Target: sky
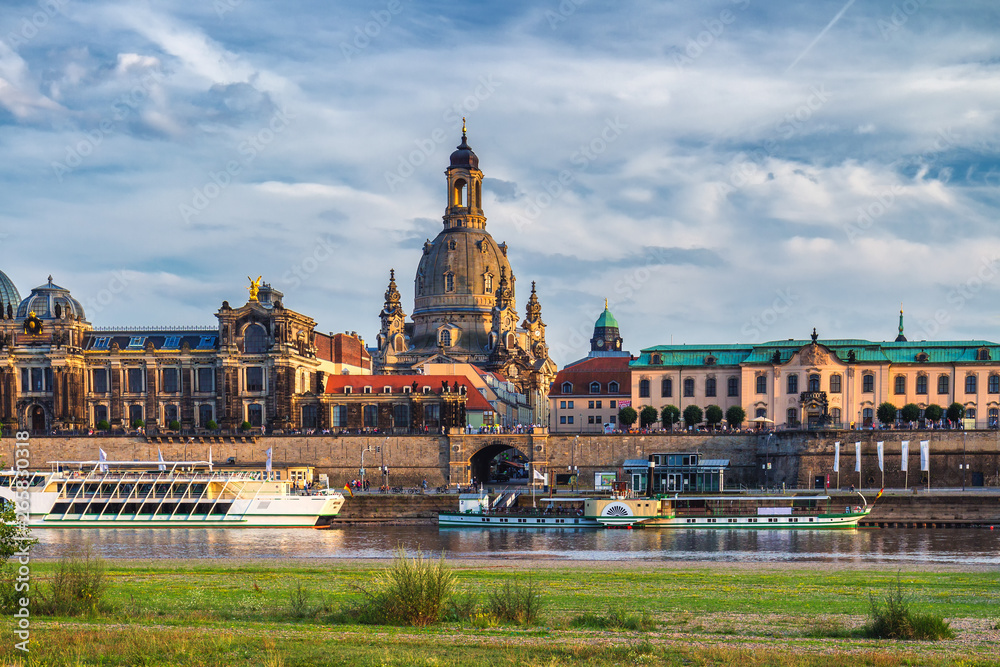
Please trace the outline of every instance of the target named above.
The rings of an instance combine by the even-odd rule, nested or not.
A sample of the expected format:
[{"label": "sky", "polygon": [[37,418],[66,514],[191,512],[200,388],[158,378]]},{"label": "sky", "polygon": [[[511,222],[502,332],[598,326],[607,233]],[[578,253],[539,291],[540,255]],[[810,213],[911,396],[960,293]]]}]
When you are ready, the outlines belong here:
[{"label": "sky", "polygon": [[319,332],[356,331],[373,345],[390,269],[395,269],[406,312],[413,312],[413,279],[423,242],[441,231],[448,155],[459,142],[463,115],[483,173],[487,231],[509,246],[521,315],[535,280],[552,356],[560,366],[584,355],[606,297],[629,351],[670,343],[751,343],[809,336],[893,340],[902,304],[909,340],[1000,339],[1000,5],[992,0],[815,0],[810,2],[522,0],[485,3],[397,0],[358,2],[7,0],[0,15],[0,266],[25,296],[50,275],[82,303],[94,326],[212,325],[222,301],[245,304],[250,275],[284,292],[284,305],[315,318]]}]

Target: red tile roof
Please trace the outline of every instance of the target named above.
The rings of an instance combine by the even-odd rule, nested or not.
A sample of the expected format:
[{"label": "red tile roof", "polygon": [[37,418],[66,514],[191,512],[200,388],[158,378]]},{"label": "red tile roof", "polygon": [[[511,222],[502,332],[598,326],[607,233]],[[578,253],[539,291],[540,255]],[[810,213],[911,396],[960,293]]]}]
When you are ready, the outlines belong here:
[{"label": "red tile roof", "polygon": [[[601,392],[595,396],[612,396],[629,397],[631,393],[631,373],[629,369],[630,357],[591,357],[560,370],[551,386],[550,396],[567,395],[579,396],[590,395],[589,385],[595,381],[601,383]],[[619,383],[619,391],[612,394],[608,392],[607,387],[611,381]],[[565,394],[562,390],[562,384],[569,381],[573,386],[572,391]]]},{"label": "red tile roof", "polygon": [[423,387],[430,387],[431,392],[438,393],[442,387],[442,382],[447,381],[452,390],[457,382],[459,387],[465,386],[467,391],[466,409],[476,411],[492,411],[493,408],[477,389],[471,386],[467,377],[460,375],[332,375],[327,377],[326,394],[344,394],[344,387],[351,387],[351,394],[362,394],[365,386],[371,386],[373,395],[382,393],[385,387],[390,387],[391,394],[403,394],[403,387],[412,388],[414,382],[417,386],[415,393],[423,393]]}]

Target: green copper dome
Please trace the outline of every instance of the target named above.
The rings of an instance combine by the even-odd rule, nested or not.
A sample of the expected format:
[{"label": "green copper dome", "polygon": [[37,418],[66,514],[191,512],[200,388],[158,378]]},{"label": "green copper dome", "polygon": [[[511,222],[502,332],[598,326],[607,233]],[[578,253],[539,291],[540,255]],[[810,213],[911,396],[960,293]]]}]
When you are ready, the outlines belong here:
[{"label": "green copper dome", "polygon": [[605,300],[605,309],[599,317],[595,324],[595,328],[619,328],[619,324],[613,315],[608,309],[607,304],[607,300]]}]

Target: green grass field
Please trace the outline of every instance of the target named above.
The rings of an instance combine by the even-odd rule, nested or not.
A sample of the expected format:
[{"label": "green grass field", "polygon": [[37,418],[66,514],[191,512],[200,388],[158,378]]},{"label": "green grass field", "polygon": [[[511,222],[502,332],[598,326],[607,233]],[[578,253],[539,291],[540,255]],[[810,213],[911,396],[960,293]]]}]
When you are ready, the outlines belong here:
[{"label": "green grass field", "polygon": [[[5,629],[0,656],[3,665],[258,665],[292,667],[302,665],[541,665],[952,665],[1000,665],[1000,572],[900,572],[900,578],[917,610],[946,616],[956,631],[956,639],[933,642],[900,642],[860,639],[854,631],[865,621],[869,591],[882,592],[896,581],[897,572],[842,569],[825,566],[758,566],[536,562],[528,561],[453,562],[460,590],[480,593],[509,577],[531,577],[541,584],[544,605],[541,623],[530,627],[476,627],[470,622],[449,622],[420,629],[334,623],[338,610],[358,600],[357,586],[367,585],[388,562],[264,563],[107,561],[110,585],[104,612],[87,617],[32,619],[31,652],[26,655],[12,649],[13,635]],[[614,612],[638,614],[647,611],[660,626],[653,630],[612,630],[574,625],[573,620],[588,612],[599,615]],[[51,576],[54,563],[33,563],[33,582]],[[306,594],[306,601],[291,602],[298,583]]]}]

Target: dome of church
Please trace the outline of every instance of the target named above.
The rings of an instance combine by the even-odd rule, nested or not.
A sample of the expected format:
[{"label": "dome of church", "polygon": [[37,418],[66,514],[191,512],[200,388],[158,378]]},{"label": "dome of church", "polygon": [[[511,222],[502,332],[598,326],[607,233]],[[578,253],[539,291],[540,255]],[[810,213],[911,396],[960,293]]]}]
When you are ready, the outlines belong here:
[{"label": "dome of church", "polygon": [[486,313],[491,312],[502,271],[510,283],[512,276],[510,265],[503,248],[483,229],[464,227],[457,227],[444,230],[432,241],[425,244],[424,253],[418,265],[415,280],[415,315],[432,310],[461,308]]},{"label": "dome of church", "polygon": [[16,318],[26,318],[32,311],[40,319],[62,319],[68,317],[74,319],[85,320],[84,310],[80,302],[73,298],[67,289],[54,284],[50,275],[47,283],[32,289],[31,294],[21,302],[17,310]]},{"label": "dome of church", "polygon": [[616,319],[606,306],[604,310],[595,323],[595,328],[619,328],[619,325]]},{"label": "dome of church", "polygon": [[21,298],[16,287],[6,274],[0,271],[0,309],[5,315],[9,303],[14,308],[20,303]]},{"label": "dome of church", "polygon": [[464,128],[463,130],[462,141],[455,151],[450,155],[450,165],[453,167],[462,167],[474,169],[479,169],[479,159],[468,144]]}]

